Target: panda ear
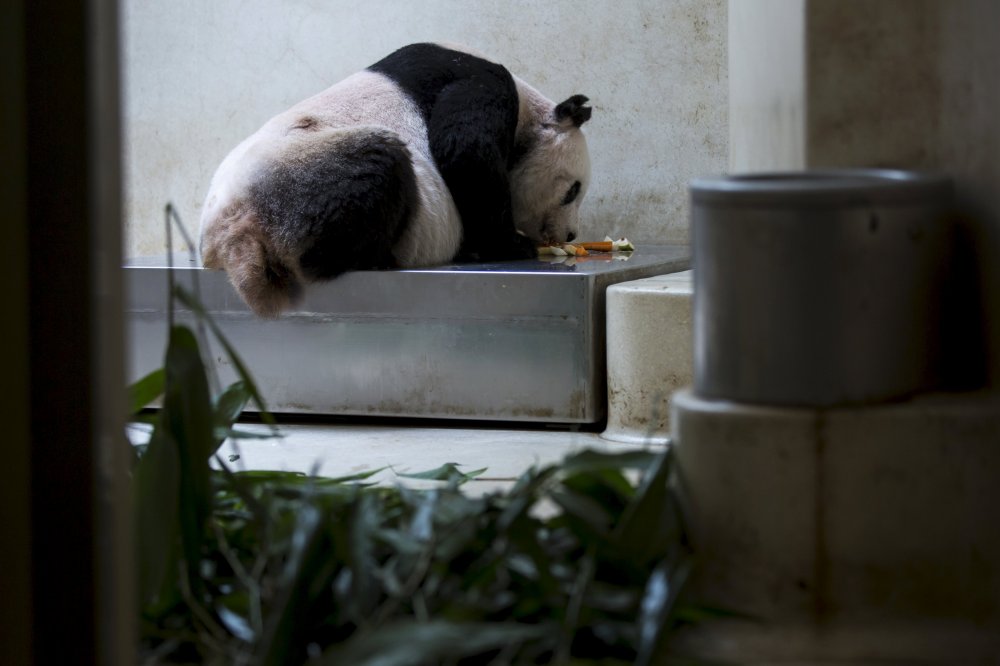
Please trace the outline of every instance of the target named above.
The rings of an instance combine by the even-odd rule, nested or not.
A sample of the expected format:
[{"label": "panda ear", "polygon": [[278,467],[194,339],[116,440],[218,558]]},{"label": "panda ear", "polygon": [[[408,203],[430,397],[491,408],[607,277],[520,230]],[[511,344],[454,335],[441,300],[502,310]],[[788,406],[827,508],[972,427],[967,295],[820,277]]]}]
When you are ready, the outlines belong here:
[{"label": "panda ear", "polygon": [[588,106],[584,106],[588,99],[586,96],[578,94],[572,96],[555,107],[554,114],[557,123],[565,127],[572,126],[579,127],[585,122],[591,118],[592,108]]}]

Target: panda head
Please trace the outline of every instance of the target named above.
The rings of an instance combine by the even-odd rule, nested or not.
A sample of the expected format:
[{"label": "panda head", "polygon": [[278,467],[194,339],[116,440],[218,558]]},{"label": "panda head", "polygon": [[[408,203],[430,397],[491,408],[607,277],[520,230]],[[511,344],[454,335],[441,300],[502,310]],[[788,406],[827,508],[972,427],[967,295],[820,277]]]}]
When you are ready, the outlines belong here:
[{"label": "panda head", "polygon": [[585,136],[580,127],[591,117],[592,108],[584,105],[588,100],[584,95],[574,95],[558,105],[549,103],[538,115],[528,129],[519,157],[510,173],[513,219],[517,229],[536,242],[547,243],[566,242],[575,238],[578,232],[580,204],[586,194],[590,179],[590,161]]}]

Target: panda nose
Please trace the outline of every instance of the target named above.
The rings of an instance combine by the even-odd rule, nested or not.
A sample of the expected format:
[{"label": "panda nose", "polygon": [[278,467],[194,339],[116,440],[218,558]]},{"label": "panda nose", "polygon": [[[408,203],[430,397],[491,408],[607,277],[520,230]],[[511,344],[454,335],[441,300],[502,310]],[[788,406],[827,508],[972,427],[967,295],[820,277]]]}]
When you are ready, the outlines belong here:
[{"label": "panda nose", "polygon": [[573,232],[569,232],[567,235],[567,241],[565,242],[571,242],[576,238],[576,234]]}]

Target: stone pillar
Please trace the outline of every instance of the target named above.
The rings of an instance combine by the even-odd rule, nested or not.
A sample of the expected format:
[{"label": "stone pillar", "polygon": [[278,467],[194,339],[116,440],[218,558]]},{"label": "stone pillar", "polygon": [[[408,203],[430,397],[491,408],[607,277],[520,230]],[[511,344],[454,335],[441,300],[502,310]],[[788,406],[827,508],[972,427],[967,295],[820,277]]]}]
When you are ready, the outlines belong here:
[{"label": "stone pillar", "polygon": [[608,422],[602,437],[609,440],[635,444],[665,444],[669,439],[670,400],[674,392],[692,383],[692,291],[691,270],[620,283],[608,287],[606,294],[608,405]]},{"label": "stone pillar", "polygon": [[688,515],[700,564],[690,590],[692,598],[752,614],[759,622],[723,621],[706,623],[674,644],[678,651],[742,663],[994,663],[1000,656],[1000,542],[994,514],[1000,498],[1000,275],[1000,80],[995,72],[1000,56],[1000,4],[990,0],[826,0],[773,0],[751,3],[730,0],[730,169],[763,171],[823,167],[888,167],[942,170],[954,178],[963,213],[960,227],[968,243],[955,260],[959,278],[949,287],[957,321],[947,350],[963,370],[962,380],[981,390],[922,395],[904,402],[826,409],[772,407],[709,400],[687,391],[676,395],[671,423]]},{"label": "stone pillar", "polygon": [[752,3],[729,0],[730,170],[734,172],[830,167],[885,167],[940,170],[954,177],[962,211],[967,249],[957,260],[964,271],[954,300],[964,302],[957,315],[966,319],[955,333],[959,345],[979,347],[979,358],[959,357],[956,362],[989,368],[989,383],[1000,386],[1000,122],[1000,77],[995,74],[1000,57],[1000,42],[995,35],[1000,19],[1000,4],[992,0],[879,0],[763,0]]}]

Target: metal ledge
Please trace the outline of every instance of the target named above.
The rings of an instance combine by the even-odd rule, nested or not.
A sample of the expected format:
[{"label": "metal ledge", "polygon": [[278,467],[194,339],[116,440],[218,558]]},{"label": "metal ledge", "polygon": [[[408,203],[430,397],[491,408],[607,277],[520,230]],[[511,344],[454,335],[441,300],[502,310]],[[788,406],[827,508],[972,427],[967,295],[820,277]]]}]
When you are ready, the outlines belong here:
[{"label": "metal ledge", "polygon": [[[578,424],[601,423],[606,413],[604,290],[611,284],[686,269],[691,261],[688,246],[642,246],[630,255],[599,255],[562,261],[529,260],[481,264],[456,264],[427,269],[353,272],[327,283],[311,285],[299,306],[277,320],[259,320],[246,308],[222,272],[204,270],[180,254],[174,257],[175,279],[186,286],[196,281],[203,304],[244,358],[273,411],[283,413],[435,418]],[[160,365],[166,340],[167,258],[163,256],[133,259],[126,266],[130,377],[136,378]],[[235,378],[223,353],[214,353],[223,383]],[[177,309],[178,321],[190,321],[191,314]]]}]

